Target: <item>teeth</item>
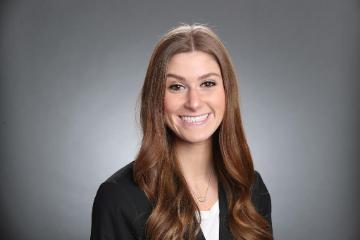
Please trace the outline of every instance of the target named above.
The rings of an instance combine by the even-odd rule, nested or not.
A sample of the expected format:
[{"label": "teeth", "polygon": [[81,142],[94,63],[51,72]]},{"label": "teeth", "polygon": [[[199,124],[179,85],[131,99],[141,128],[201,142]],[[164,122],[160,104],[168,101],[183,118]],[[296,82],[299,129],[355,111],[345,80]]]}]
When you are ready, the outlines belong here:
[{"label": "teeth", "polygon": [[185,116],[181,116],[181,119],[187,122],[191,123],[200,122],[204,120],[208,117],[209,114],[203,114],[205,115],[200,115],[195,117]]}]

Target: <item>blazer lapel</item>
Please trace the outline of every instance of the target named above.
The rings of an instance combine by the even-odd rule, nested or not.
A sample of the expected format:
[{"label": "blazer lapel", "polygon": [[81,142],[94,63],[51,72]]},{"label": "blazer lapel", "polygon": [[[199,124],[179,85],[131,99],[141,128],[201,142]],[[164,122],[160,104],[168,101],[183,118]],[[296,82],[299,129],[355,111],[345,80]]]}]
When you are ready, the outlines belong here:
[{"label": "blazer lapel", "polygon": [[[219,182],[218,184],[218,188],[219,208],[220,211],[219,216],[219,240],[229,240],[233,239],[232,235],[229,229],[228,224],[227,216],[228,212],[226,196],[226,194],[221,184]],[[200,231],[196,238],[196,240],[206,240],[203,233],[201,229],[200,230]]]},{"label": "blazer lapel", "polygon": [[197,240],[206,240],[201,229],[200,230],[200,231],[197,236],[196,239]]}]

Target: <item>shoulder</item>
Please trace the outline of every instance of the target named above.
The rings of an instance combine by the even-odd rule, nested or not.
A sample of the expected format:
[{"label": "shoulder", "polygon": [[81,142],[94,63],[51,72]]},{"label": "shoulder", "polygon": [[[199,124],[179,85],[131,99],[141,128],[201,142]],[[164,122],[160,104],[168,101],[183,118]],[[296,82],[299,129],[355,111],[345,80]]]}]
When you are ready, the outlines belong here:
[{"label": "shoulder", "polygon": [[144,192],[138,187],[133,179],[133,161],[116,172],[100,185],[96,194],[93,205],[92,216],[91,239],[142,239],[144,232],[144,228],[146,221],[151,209]]},{"label": "shoulder", "polygon": [[258,210],[262,210],[262,208],[269,204],[271,200],[270,198],[270,194],[262,178],[260,173],[258,171],[254,171],[254,182],[251,188],[251,198],[253,203]]},{"label": "shoulder", "polygon": [[109,208],[113,208],[113,210],[119,211],[123,210],[127,212],[130,210],[137,212],[147,208],[150,206],[148,202],[145,194],[138,186],[135,182],[133,178],[133,161],[123,167],[113,174],[99,186],[98,190],[95,197],[96,202]]},{"label": "shoulder", "polygon": [[124,190],[133,190],[138,188],[138,187],[133,179],[133,167],[134,161],[132,161],[121,168],[110,176],[103,184],[108,185],[116,185],[120,187]]},{"label": "shoulder", "polygon": [[254,173],[254,180],[255,178],[252,188],[253,195],[260,194],[260,195],[269,194],[269,192],[262,178],[260,173],[259,172],[255,170]]},{"label": "shoulder", "polygon": [[254,171],[255,179],[253,185],[251,189],[251,199],[257,211],[267,220],[271,227],[271,199],[270,194],[262,178],[260,173],[258,171]]}]

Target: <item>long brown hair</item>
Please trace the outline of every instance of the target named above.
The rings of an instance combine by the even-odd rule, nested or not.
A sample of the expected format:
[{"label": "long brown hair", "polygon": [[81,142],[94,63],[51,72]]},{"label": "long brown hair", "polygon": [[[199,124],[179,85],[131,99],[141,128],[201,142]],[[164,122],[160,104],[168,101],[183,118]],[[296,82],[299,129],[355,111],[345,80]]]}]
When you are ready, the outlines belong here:
[{"label": "long brown hair", "polygon": [[222,123],[213,135],[213,151],[215,162],[215,167],[218,178],[225,191],[227,200],[229,228],[235,239],[253,240],[258,239],[272,239],[266,220],[257,212],[251,201],[251,187],[254,181],[254,167],[243,129],[238,100],[237,78],[228,52],[216,34],[207,26],[196,24],[194,25],[182,25],[175,28],[166,33],[155,46],[149,63],[141,93],[140,106],[140,122],[143,134],[140,149],[134,163],[134,179],[153,205],[153,209],[147,221],[146,228],[146,238],[151,240],[164,239],[194,239],[200,230],[200,225],[194,214],[200,210],[193,198],[177,163],[174,151],[174,134],[165,125],[163,109],[167,64],[173,55],[184,52],[200,51],[210,54],[215,58],[221,69],[226,98],[226,107]]}]

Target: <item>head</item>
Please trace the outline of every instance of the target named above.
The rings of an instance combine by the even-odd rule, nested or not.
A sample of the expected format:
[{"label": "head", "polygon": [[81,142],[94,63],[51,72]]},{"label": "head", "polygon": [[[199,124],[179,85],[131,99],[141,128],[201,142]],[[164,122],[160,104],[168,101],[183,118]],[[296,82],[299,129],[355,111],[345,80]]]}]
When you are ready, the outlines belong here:
[{"label": "head", "polygon": [[[168,32],[156,45],[151,58],[146,75],[142,93],[140,117],[144,135],[156,135],[164,140],[167,145],[175,139],[183,140],[194,143],[209,140],[218,128],[222,132],[233,124],[234,113],[239,107],[236,75],[228,53],[221,41],[211,29],[202,25],[183,25]],[[188,122],[198,121],[196,126]],[[203,119],[207,122],[201,126]],[[213,75],[203,76],[212,72]],[[195,116],[199,118],[189,118]]]}]

